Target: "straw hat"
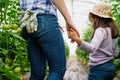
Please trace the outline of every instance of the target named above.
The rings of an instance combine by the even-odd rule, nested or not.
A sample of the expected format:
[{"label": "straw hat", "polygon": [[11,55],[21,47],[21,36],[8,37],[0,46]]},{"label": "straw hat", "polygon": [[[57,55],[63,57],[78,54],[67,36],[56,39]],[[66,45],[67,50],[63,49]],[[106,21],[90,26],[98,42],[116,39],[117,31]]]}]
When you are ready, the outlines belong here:
[{"label": "straw hat", "polygon": [[108,3],[102,2],[97,4],[94,6],[94,8],[88,13],[91,13],[100,17],[107,18],[113,18],[112,14],[111,13],[111,7]]}]

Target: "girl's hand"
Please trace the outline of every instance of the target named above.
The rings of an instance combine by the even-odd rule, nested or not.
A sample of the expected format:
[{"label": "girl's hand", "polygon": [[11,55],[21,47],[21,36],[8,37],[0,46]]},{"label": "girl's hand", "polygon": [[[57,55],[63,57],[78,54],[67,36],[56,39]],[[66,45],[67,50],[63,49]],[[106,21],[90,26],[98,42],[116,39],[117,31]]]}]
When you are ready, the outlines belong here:
[{"label": "girl's hand", "polygon": [[75,42],[73,41],[77,42],[80,38],[76,32],[77,31],[75,31],[72,29],[70,29],[69,34],[70,39],[71,37],[71,41],[72,41]]}]

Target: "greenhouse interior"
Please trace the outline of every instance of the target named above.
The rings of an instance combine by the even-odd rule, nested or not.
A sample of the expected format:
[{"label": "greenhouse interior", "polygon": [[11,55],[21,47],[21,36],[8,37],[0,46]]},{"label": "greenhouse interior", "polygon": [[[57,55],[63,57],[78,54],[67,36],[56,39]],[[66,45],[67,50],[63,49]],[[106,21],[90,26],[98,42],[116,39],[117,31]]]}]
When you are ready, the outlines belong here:
[{"label": "greenhouse interior", "polygon": [[[32,63],[30,65],[30,61],[28,53],[32,53],[28,51],[32,51],[32,49],[37,47],[30,47],[28,35],[26,41],[21,35],[23,31],[25,31],[23,27],[21,27],[21,23],[24,27],[26,26],[28,21],[30,22],[28,18],[31,17],[30,15],[34,14],[34,11],[32,12],[29,11],[22,14],[30,14],[26,16],[28,17],[24,21],[20,20],[24,18],[20,16],[22,13],[20,4],[21,5],[20,1],[24,1],[23,7],[27,5],[27,1],[29,2],[29,1],[34,4],[38,2],[37,0],[0,0],[0,80],[120,80],[120,0],[40,0],[41,1],[40,2],[44,2],[39,6],[45,5],[50,6],[51,4],[53,9],[55,6],[57,10],[56,13],[57,13],[55,19],[57,19],[58,24],[60,27],[59,29],[62,36],[63,37],[65,58],[66,64],[65,62],[66,69],[63,76],[59,75],[60,78],[52,78],[54,74],[52,75],[52,67],[49,61],[51,61],[52,60],[47,60],[48,56],[45,55],[46,59],[46,63],[45,72],[44,78],[40,79],[41,78],[32,78],[33,73],[32,72],[33,69],[31,69]],[[110,4],[111,12],[108,16],[111,16],[109,17],[105,17],[97,15],[98,13],[94,14],[93,12],[91,16],[90,15],[90,11],[94,8],[96,4],[102,3],[104,2]],[[113,43],[108,43],[107,45],[107,40],[110,41],[110,40],[106,39],[103,39],[103,41],[99,42],[102,39],[104,32],[100,32],[102,33],[97,35],[98,28],[97,30],[97,28],[102,25],[108,26],[113,25],[111,26],[115,25],[116,29],[116,30],[112,28],[110,26],[110,30],[113,30],[110,35],[113,37],[111,38],[110,38]],[[64,13],[66,9],[62,13],[62,8],[64,8],[64,5],[67,9],[71,19],[73,23],[76,28],[71,28],[74,26],[67,25],[67,21],[66,21]],[[102,23],[102,21],[97,23],[97,17],[99,17],[106,20],[106,22]],[[57,35],[59,36],[55,31],[53,36],[49,33],[48,32],[49,36],[43,38],[47,39],[48,38],[48,42],[50,41],[48,37],[54,36]],[[56,53],[56,57],[53,62],[52,65],[59,58],[61,58],[61,62],[63,61],[61,57]],[[33,35],[37,36],[37,32],[43,31],[41,30],[32,33],[26,33],[30,36]],[[53,43],[50,44],[52,45],[46,45],[50,47],[51,47],[48,51],[53,48],[54,49],[53,51],[57,51],[54,46],[52,48]],[[40,50],[47,53],[47,49],[45,49],[45,51],[41,48],[42,41],[40,44],[36,44],[40,46]],[[33,25],[36,26],[36,25],[40,25],[39,20],[38,22],[39,23],[35,22],[27,25]],[[99,58],[107,61],[105,61],[99,62],[101,61],[96,62],[91,60],[99,60]],[[62,52],[58,43],[57,45],[59,49],[58,53],[62,53]],[[40,40],[36,37],[34,37],[37,42],[41,41],[43,40]],[[104,77],[109,77],[113,74],[113,79],[108,78]],[[99,70],[97,73],[97,66],[101,69],[99,73]],[[114,58],[114,53],[118,55]],[[57,43],[57,38],[55,42],[54,40],[54,44]],[[47,21],[43,21],[43,23],[47,23],[48,25]],[[111,60],[111,64],[108,65],[107,62],[109,62],[109,64]],[[79,36],[78,35],[76,30],[78,30],[79,34]],[[115,42],[114,43],[115,39],[117,43],[113,45]],[[51,23],[49,24],[51,24],[55,22],[51,21],[50,20]],[[33,54],[37,53],[37,50],[35,53],[34,50]],[[51,56],[53,57],[50,59],[54,58],[52,53]],[[35,18],[36,15],[31,16]],[[99,45],[100,46],[95,47],[95,45]],[[90,21],[90,17],[93,17],[91,20]],[[111,20],[111,21],[108,25],[109,20]],[[35,27],[31,28],[35,30]],[[109,68],[113,68],[110,71]],[[109,29],[106,28],[104,31]],[[106,34],[109,35],[108,31]],[[105,71],[109,70],[108,73]],[[100,25],[97,27],[98,23]],[[108,52],[103,50],[108,50]],[[38,76],[42,75],[44,74],[38,74],[40,75]],[[65,3],[65,4],[62,4],[62,2]],[[47,10],[50,11],[50,8]],[[107,11],[108,10],[109,8],[105,10]],[[37,21],[36,17],[35,19],[35,20]],[[31,50],[29,49],[27,48],[31,48]],[[114,51],[110,51],[110,49],[112,50]],[[94,72],[96,69],[96,73]],[[104,43],[105,41],[106,40],[106,43]],[[90,52],[88,51],[93,50]],[[58,75],[57,72],[55,73]],[[97,43],[98,42],[98,44],[94,44]],[[54,7],[52,6],[55,5]],[[33,20],[32,18],[31,21]],[[50,25],[48,26],[51,27]],[[94,43],[91,42],[96,42]],[[45,46],[44,44],[43,47]],[[115,48],[112,47],[114,46]],[[52,76],[50,77],[51,74]],[[79,37],[79,41],[78,40]]]}]

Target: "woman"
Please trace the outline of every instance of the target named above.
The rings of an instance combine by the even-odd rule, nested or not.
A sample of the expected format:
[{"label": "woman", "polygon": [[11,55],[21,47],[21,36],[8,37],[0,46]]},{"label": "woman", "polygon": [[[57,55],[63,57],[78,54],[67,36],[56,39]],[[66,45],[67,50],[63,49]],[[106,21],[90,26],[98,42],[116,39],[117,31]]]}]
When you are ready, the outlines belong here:
[{"label": "woman", "polygon": [[20,0],[20,5],[22,10],[27,11],[28,11],[28,9],[33,12],[37,12],[37,19],[38,23],[37,30],[29,32],[27,32],[27,30],[29,26],[23,27],[22,33],[21,34],[28,44],[28,57],[30,62],[31,68],[31,73],[30,80],[44,80],[44,79],[46,72],[46,62],[48,63],[49,69],[49,74],[46,80],[63,80],[63,78],[66,68],[66,64],[65,51],[63,39],[62,35],[60,31],[57,16],[57,7],[65,19],[67,27],[67,29],[68,33],[70,28],[75,30],[79,37],[79,34],[75,26],[72,21],[65,4],[64,0]]}]

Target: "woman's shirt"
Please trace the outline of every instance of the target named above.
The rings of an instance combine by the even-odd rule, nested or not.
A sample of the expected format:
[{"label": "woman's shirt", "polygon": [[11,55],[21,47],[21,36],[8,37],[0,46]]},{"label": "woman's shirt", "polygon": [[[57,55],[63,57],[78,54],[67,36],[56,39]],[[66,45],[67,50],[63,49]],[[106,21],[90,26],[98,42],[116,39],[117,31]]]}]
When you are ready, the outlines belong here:
[{"label": "woman's shirt", "polygon": [[20,5],[23,11],[24,10],[25,11],[29,9],[33,11],[38,11],[40,15],[41,14],[51,14],[57,16],[57,12],[56,11],[57,9],[52,0],[20,0]]},{"label": "woman's shirt", "polygon": [[111,38],[111,32],[110,28],[105,28],[99,27],[101,28],[97,28],[95,31],[94,37],[92,39],[90,43],[88,43],[84,41],[82,43],[79,47],[80,49],[90,52],[90,56],[89,57],[90,59],[89,64],[91,65],[95,65],[93,66],[98,65],[104,63],[110,60],[114,57],[117,57],[118,55],[118,38],[114,39]]}]

